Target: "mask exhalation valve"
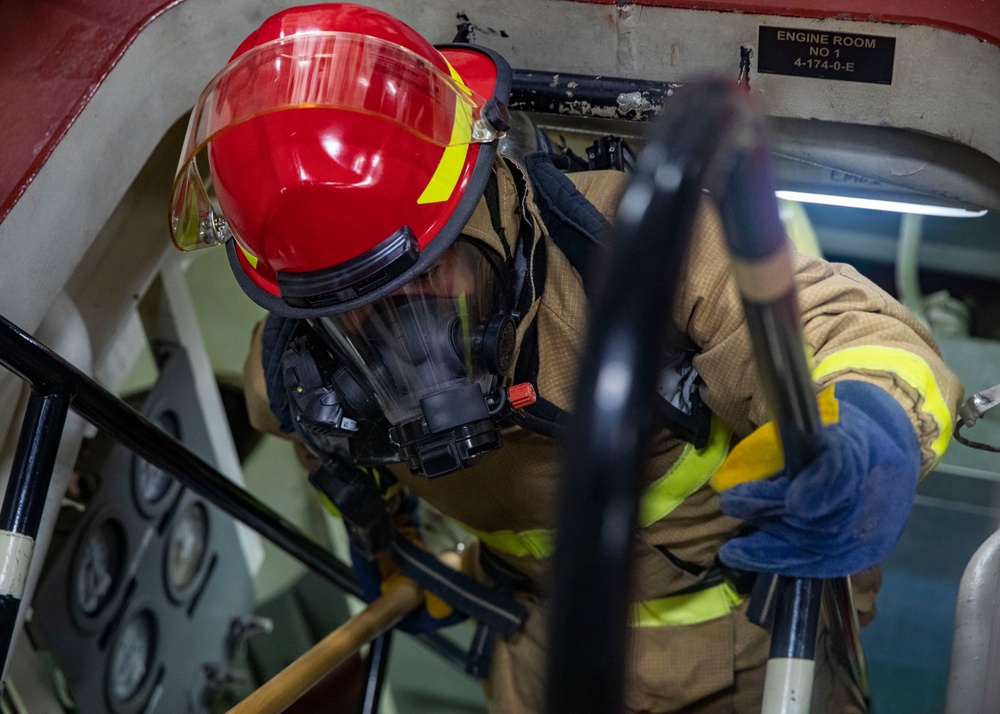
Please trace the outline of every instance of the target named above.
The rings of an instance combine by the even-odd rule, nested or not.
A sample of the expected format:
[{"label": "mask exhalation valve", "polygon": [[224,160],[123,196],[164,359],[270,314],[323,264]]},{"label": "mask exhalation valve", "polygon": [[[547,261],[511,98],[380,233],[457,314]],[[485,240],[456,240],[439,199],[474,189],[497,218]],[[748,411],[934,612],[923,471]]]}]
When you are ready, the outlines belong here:
[{"label": "mask exhalation valve", "polygon": [[389,429],[390,439],[399,447],[411,471],[433,478],[445,475],[473,465],[501,446],[500,424],[511,411],[525,407],[535,402],[536,394],[532,385],[525,383],[495,390],[490,397],[484,397],[477,384],[467,384],[425,397],[420,403],[423,417]]}]

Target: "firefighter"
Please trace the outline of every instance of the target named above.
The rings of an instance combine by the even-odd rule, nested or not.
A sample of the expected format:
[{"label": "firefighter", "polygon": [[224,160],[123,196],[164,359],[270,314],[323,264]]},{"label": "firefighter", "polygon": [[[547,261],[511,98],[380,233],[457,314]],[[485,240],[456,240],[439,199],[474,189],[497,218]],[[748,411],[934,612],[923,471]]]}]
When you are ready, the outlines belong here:
[{"label": "firefighter", "polygon": [[[545,572],[553,541],[550,525],[561,458],[559,435],[568,416],[584,337],[592,246],[609,238],[626,175],[616,170],[561,173],[543,151],[497,151],[512,121],[506,107],[512,74],[502,56],[464,43],[434,47],[400,20],[374,9],[342,3],[285,9],[244,41],[195,106],[172,200],[172,237],[180,249],[223,243],[240,287],[271,315],[256,331],[246,367],[247,402],[259,429],[292,436],[306,446],[316,467],[312,479],[348,519],[359,580],[371,598],[392,569],[420,562],[415,495],[474,535],[462,554],[470,579],[434,595],[404,625],[424,632],[485,610],[502,612],[476,642],[493,657],[477,661],[492,712],[539,711],[543,686]],[[926,330],[897,302],[850,267],[796,254],[795,263],[804,330],[826,419],[822,453],[798,474],[785,474],[775,430],[769,425],[716,211],[704,203],[671,320],[683,337],[661,360],[662,429],[651,442],[636,545],[636,578],[626,701],[629,712],[758,711],[769,635],[745,616],[746,591],[736,575],[751,570],[820,578],[867,572],[870,583],[903,529],[918,479],[941,459],[963,391]],[[204,148],[219,209],[211,202],[196,158]],[[839,710],[851,710],[850,695],[832,679],[827,685]],[[871,614],[875,586],[861,586],[858,606]]]}]

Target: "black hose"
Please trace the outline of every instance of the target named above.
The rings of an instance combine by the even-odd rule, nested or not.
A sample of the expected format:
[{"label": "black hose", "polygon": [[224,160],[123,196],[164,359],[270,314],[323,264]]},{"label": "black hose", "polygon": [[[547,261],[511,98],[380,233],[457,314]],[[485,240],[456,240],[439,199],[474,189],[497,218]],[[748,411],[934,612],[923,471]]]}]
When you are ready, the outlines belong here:
[{"label": "black hose", "polygon": [[[820,426],[814,390],[802,347],[798,311],[785,234],[779,219],[762,119],[750,106],[746,95],[728,82],[709,81],[690,85],[678,91],[637,160],[636,171],[619,207],[616,242],[603,266],[576,393],[574,418],[557,499],[556,536],[549,619],[546,704],[549,714],[621,711],[633,556],[632,549],[646,440],[649,435],[659,358],[664,352],[671,309],[702,195],[708,190],[722,214],[729,249],[747,313],[763,389],[779,425],[788,460],[808,460],[812,435]],[[820,588],[805,588],[811,597]]]}]

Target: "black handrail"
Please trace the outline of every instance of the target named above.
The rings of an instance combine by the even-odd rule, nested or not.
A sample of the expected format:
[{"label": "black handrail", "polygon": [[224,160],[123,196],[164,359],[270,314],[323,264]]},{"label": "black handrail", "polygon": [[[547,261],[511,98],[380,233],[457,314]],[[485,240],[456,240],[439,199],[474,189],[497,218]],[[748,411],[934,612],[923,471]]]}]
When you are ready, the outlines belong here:
[{"label": "black handrail", "polygon": [[[4,545],[2,551],[6,561],[2,565],[3,576],[0,583],[0,652],[7,652],[11,649],[22,597],[39,531],[52,473],[70,402],[69,391],[59,385],[38,385],[33,387],[25,410],[24,427],[20,434],[0,514],[0,531]],[[3,659],[0,668],[7,663]]]},{"label": "black handrail", "polygon": [[[186,487],[249,527],[350,595],[361,597],[361,591],[350,568],[261,501],[227,478],[141,414],[5,318],[0,315],[0,362],[31,385],[34,395],[29,405],[39,402],[37,408],[31,409],[23,422],[18,451],[26,456],[17,459],[3,506],[3,514],[10,513],[10,521],[33,523],[36,536],[39,523],[25,515],[36,511],[35,506],[45,500],[55,456],[68,408],[155,466],[170,473]],[[456,668],[464,670],[466,657],[459,647],[437,632],[419,638]],[[21,598],[0,591],[0,648],[6,631],[8,640],[15,626]],[[5,666],[11,648],[0,649],[0,671]],[[46,409],[53,396],[60,398]],[[26,574],[31,555],[23,566]]]},{"label": "black handrail", "polygon": [[[722,217],[734,275],[740,289],[764,393],[779,427],[787,464],[808,461],[820,423],[814,388],[803,349],[792,269],[785,234],[778,215],[770,159],[761,116],[751,108],[747,95],[731,82],[711,81],[690,85],[675,94],[642,152],[618,213],[618,238],[603,265],[601,285],[591,318],[564,469],[558,493],[552,596],[549,615],[546,705],[548,714],[621,711],[633,554],[632,543],[659,361],[667,345],[671,309],[703,192],[711,193]],[[777,593],[793,601],[778,604],[771,653],[812,658],[822,581],[783,579]]]}]

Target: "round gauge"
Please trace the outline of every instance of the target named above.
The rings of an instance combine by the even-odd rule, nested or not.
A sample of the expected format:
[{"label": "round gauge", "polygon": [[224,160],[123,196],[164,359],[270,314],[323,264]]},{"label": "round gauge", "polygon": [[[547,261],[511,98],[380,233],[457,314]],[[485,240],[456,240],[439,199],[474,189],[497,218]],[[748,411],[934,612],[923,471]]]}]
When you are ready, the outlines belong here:
[{"label": "round gauge", "polygon": [[156,650],[158,633],[156,621],[151,611],[146,608],[130,615],[119,627],[111,647],[107,663],[107,694],[113,709],[120,711],[133,709],[132,705],[139,704],[140,695],[150,682]]},{"label": "round gauge", "polygon": [[[172,475],[135,454],[132,464],[132,480],[134,496],[141,511],[148,516],[154,516],[163,512],[169,505],[172,499],[170,497],[179,488],[179,484]],[[179,422],[174,412],[164,411],[158,415],[154,421],[162,430],[175,438],[180,438]]]},{"label": "round gauge", "polygon": [[188,504],[182,511],[175,521],[168,536],[165,563],[167,588],[174,597],[178,598],[191,588],[202,572],[207,548],[208,528],[208,514],[204,503],[195,501]]},{"label": "round gauge", "polygon": [[94,625],[108,609],[109,604],[116,594],[123,574],[125,562],[125,538],[123,528],[117,520],[106,519],[99,522],[86,532],[77,549],[70,576],[70,595],[71,609],[75,614],[79,624],[86,626]]}]

